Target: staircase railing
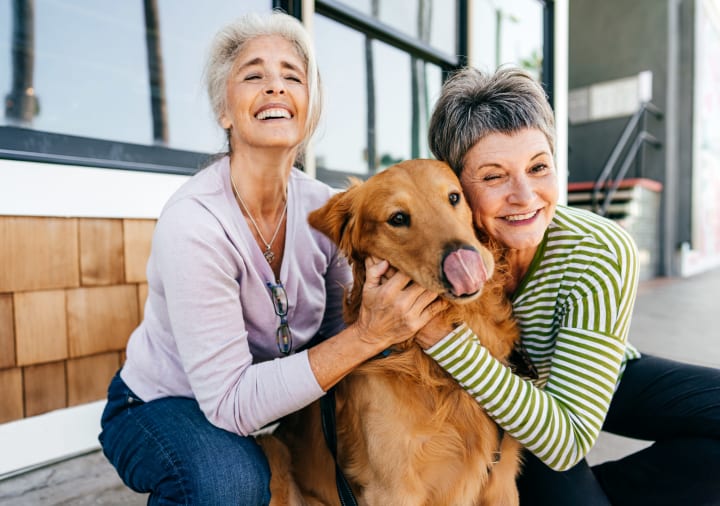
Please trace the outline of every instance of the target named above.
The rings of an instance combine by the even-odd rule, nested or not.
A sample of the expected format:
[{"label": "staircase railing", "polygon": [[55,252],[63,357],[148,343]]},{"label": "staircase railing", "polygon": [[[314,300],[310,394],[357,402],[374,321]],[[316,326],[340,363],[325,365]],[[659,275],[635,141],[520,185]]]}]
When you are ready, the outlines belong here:
[{"label": "staircase railing", "polygon": [[[644,143],[648,143],[658,149],[663,143],[647,131],[647,112],[659,119],[663,119],[663,112],[650,102],[644,102],[629,120],[593,186],[592,195],[592,207],[594,212],[603,216],[607,215],[608,210],[616,192]],[[612,174],[620,164],[616,174]],[[641,128],[638,127],[642,120]],[[631,147],[627,148],[631,141]],[[604,195],[601,200],[602,191]]]}]

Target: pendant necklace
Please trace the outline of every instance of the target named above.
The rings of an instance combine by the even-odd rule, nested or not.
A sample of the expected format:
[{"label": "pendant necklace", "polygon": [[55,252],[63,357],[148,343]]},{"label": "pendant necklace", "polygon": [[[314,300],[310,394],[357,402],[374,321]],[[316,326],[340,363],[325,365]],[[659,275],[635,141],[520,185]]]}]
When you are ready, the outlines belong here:
[{"label": "pendant necklace", "polygon": [[265,246],[265,250],[263,251],[263,255],[268,263],[269,265],[273,262],[275,255],[271,248],[278,234],[287,210],[287,199],[285,200],[285,204],[276,228],[272,237],[269,242],[266,241],[260,230],[258,225],[240,195],[237,189],[231,173],[230,179],[234,193],[257,233],[259,237]]}]

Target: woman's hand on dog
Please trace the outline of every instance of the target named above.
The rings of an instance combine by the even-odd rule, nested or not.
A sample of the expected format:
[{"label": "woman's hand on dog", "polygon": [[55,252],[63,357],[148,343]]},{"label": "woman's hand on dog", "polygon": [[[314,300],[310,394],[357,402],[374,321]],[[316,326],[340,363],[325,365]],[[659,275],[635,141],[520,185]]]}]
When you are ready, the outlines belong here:
[{"label": "woman's hand on dog", "polygon": [[404,342],[412,337],[446,307],[446,302],[439,298],[437,294],[429,291],[412,282],[408,276],[392,268],[387,261],[371,257],[366,260],[366,277],[359,317],[355,324],[358,328],[358,337],[369,344],[376,344],[384,349],[396,343]]},{"label": "woman's hand on dog", "polygon": [[[453,326],[444,318],[438,314],[434,317],[422,328],[418,332],[415,336],[416,342],[424,349],[428,349],[441,340],[453,330]],[[382,275],[380,281],[381,284],[389,280],[398,271],[393,266],[389,265],[387,269]],[[371,262],[378,263],[380,259],[371,258]]]},{"label": "woman's hand on dog", "polygon": [[363,287],[362,302],[357,321],[338,334],[308,349],[308,359],[312,370],[321,388],[326,391],[361,363],[383,351],[394,344],[406,341],[411,338],[447,306],[447,302],[430,292],[411,282],[409,277],[392,269],[387,261],[371,258],[366,261],[366,280]]}]

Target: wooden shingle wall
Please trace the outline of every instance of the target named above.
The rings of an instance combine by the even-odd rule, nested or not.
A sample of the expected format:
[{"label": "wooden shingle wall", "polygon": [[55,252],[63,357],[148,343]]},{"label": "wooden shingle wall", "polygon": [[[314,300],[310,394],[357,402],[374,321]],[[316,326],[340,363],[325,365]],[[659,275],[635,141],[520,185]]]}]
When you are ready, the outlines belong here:
[{"label": "wooden shingle wall", "polygon": [[0,216],[0,423],[6,422],[104,398],[109,381],[124,359],[124,349],[130,334],[141,320],[147,291],[145,272],[155,220]]}]

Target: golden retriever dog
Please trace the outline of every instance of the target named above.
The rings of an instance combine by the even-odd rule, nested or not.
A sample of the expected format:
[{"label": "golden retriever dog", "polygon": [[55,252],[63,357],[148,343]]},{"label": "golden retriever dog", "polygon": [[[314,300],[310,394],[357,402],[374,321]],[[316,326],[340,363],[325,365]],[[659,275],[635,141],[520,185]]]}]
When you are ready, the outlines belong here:
[{"label": "golden retriever dog", "polygon": [[[515,481],[519,468],[519,444],[501,430],[469,394],[412,340],[393,347],[388,354],[365,362],[335,386],[338,462],[360,505],[495,506],[519,504]],[[355,281],[345,300],[345,316],[348,323],[357,319],[365,275],[364,259],[370,255],[388,260],[393,267],[407,274],[416,283],[437,293],[451,303],[443,316],[453,323],[466,322],[495,357],[505,362],[519,337],[499,275],[493,276],[495,262],[492,252],[478,240],[470,209],[464,199],[458,179],[446,164],[432,160],[411,160],[396,165],[332,197],[325,206],[310,214],[310,224],[336,242],[352,266]],[[315,403],[283,420],[274,435],[260,442],[269,458],[272,473],[271,490],[274,504],[340,505],[335,480],[335,464],[322,435],[319,403]]]}]

